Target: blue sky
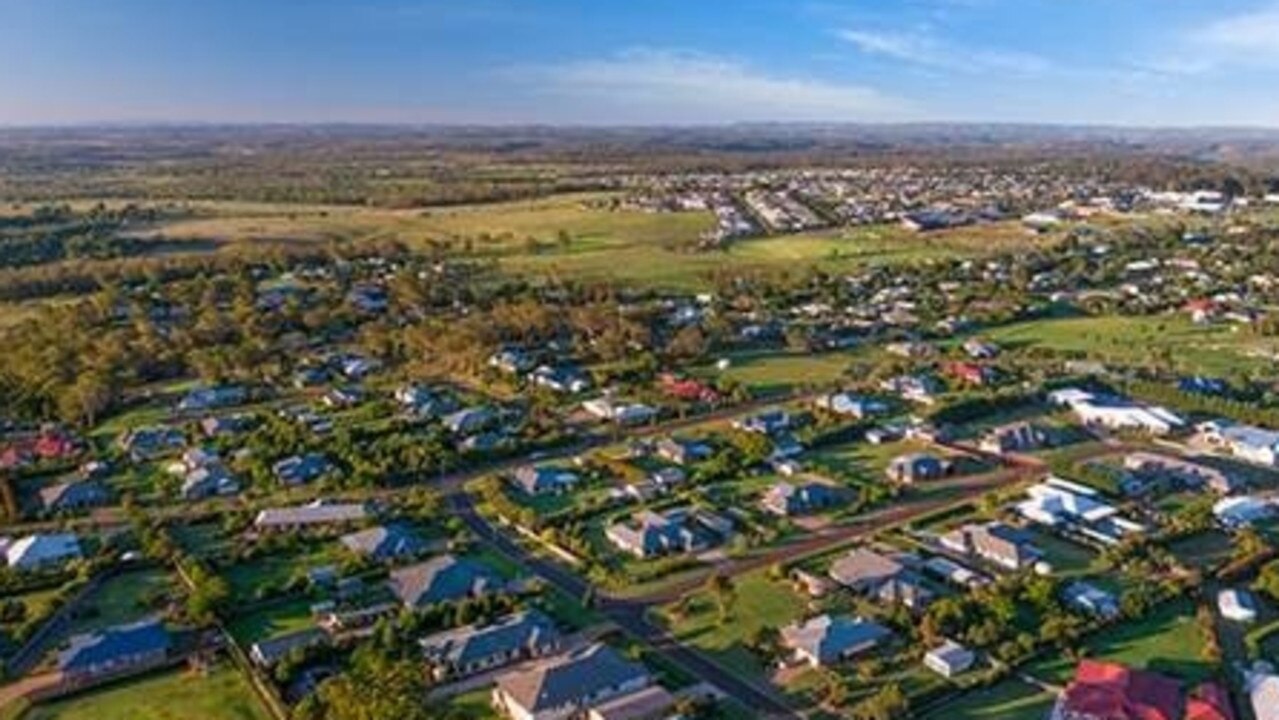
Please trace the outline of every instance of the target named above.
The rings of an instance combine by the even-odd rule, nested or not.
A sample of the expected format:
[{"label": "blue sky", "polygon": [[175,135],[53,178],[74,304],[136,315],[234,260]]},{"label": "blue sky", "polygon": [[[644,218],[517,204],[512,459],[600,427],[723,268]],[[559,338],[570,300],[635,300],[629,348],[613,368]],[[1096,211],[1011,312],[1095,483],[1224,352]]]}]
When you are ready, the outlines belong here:
[{"label": "blue sky", "polygon": [[711,123],[746,121],[979,121],[1154,125],[1279,125],[1279,0],[0,0],[0,124],[169,121],[442,122],[594,124]]}]

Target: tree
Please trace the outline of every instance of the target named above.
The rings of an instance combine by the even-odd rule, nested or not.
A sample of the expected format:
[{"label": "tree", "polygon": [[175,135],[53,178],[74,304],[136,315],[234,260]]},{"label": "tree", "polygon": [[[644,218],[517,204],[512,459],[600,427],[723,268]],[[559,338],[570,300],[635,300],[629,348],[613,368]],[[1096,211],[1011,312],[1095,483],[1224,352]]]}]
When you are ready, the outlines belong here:
[{"label": "tree", "polygon": [[732,605],[735,600],[736,590],[732,580],[729,576],[717,573],[708,578],[707,585],[708,590],[715,599],[718,607],[720,624],[726,622],[731,613]]},{"label": "tree", "polygon": [[909,709],[907,699],[899,686],[895,684],[890,684],[883,687],[870,697],[857,704],[853,709],[852,716],[858,720],[900,720],[909,716]]},{"label": "tree", "polygon": [[366,646],[354,652],[350,669],[321,683],[317,697],[324,710],[323,717],[327,720],[383,720],[390,717],[399,720],[427,720],[432,717],[424,702],[429,687],[421,664],[408,660],[393,660]]},{"label": "tree", "polygon": [[1254,586],[1258,591],[1263,592],[1270,596],[1272,599],[1279,600],[1279,559],[1266,564],[1261,570]]}]

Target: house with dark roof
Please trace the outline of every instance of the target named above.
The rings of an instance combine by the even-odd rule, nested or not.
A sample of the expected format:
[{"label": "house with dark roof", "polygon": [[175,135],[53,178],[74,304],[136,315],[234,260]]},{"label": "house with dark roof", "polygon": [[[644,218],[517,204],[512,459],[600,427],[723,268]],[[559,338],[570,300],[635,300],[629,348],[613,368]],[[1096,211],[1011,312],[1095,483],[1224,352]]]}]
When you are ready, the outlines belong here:
[{"label": "house with dark roof", "polygon": [[852,591],[885,601],[899,603],[913,610],[922,610],[932,601],[933,594],[916,574],[897,560],[860,547],[833,562],[828,574],[833,580]]},{"label": "house with dark roof", "polygon": [[890,463],[886,471],[887,476],[895,482],[909,484],[919,481],[940,478],[950,471],[950,463],[924,453],[912,453],[895,457]]},{"label": "house with dark roof", "polygon": [[495,572],[475,561],[447,554],[392,571],[389,583],[393,592],[407,608],[418,608],[437,603],[455,601],[479,596],[498,591],[504,587],[504,582]]},{"label": "house with dark roof", "polygon": [[192,501],[217,496],[227,496],[237,494],[241,488],[239,482],[221,462],[213,462],[195,468],[185,473],[179,491],[183,499]]},{"label": "house with dark roof", "polygon": [[546,656],[558,650],[561,645],[562,637],[552,620],[536,609],[512,614],[485,625],[470,625],[433,634],[419,640],[423,656],[437,680],[468,676],[528,659]]},{"label": "house with dark roof", "polygon": [[722,541],[732,530],[730,523],[722,518],[688,507],[678,507],[660,512],[646,510],[640,511],[627,520],[611,524],[605,528],[605,537],[619,550],[640,558],[647,558],[670,554],[698,552]]},{"label": "house with dark roof", "polygon": [[508,716],[517,720],[565,720],[581,716],[597,705],[644,690],[653,683],[652,677],[641,664],[628,660],[606,645],[595,644],[576,651],[540,661],[534,667],[506,674],[499,678],[493,692],[493,705]]},{"label": "house with dark roof", "polygon": [[271,667],[295,651],[327,644],[331,641],[329,634],[317,627],[309,627],[279,635],[253,643],[250,648],[249,654],[252,661],[260,667]]},{"label": "house with dark roof", "polygon": [[77,536],[71,533],[59,533],[49,534],[39,533],[20,538],[8,544],[4,549],[6,561],[9,567],[18,570],[36,570],[62,564],[83,556]]},{"label": "house with dark roof", "polygon": [[761,498],[761,505],[767,511],[780,516],[790,516],[808,514],[829,508],[839,503],[842,499],[840,493],[834,488],[823,483],[811,482],[796,485],[786,482],[779,482],[768,489]]},{"label": "house with dark roof", "polygon": [[69,510],[78,510],[102,505],[109,501],[109,493],[103,484],[94,480],[72,480],[40,488],[38,495],[42,508],[49,513]]},{"label": "house with dark roof", "polygon": [[513,482],[528,495],[560,494],[572,490],[578,483],[580,479],[576,473],[565,469],[549,465],[529,465],[518,468],[513,476]]},{"label": "house with dark roof", "polygon": [[856,618],[825,614],[781,628],[780,633],[780,644],[790,651],[796,661],[806,663],[816,668],[825,667],[845,661],[875,648],[891,636],[891,631],[877,623]]},{"label": "house with dark roof", "polygon": [[1060,696],[1050,716],[1050,720],[1182,720],[1184,707],[1180,687],[1177,681],[1157,673],[1129,668],[1119,664],[1084,659],[1077,667],[1075,678]]},{"label": "house with dark roof", "polygon": [[1018,453],[1037,450],[1048,445],[1049,441],[1047,433],[1036,425],[1028,422],[1018,422],[992,428],[983,435],[979,442],[979,448],[984,452],[995,454]]},{"label": "house with dark roof", "polygon": [[351,553],[377,561],[383,561],[420,555],[427,550],[427,544],[409,528],[398,524],[390,524],[385,526],[381,525],[345,535],[340,538],[341,542]]},{"label": "house with dark roof", "polygon": [[134,670],[157,666],[166,660],[172,643],[169,632],[158,619],[148,619],[134,623],[112,627],[98,632],[75,635],[70,639],[67,647],[58,654],[57,665],[65,680],[74,683]]},{"label": "house with dark roof", "polygon": [[332,470],[333,466],[322,453],[315,452],[302,455],[287,457],[273,464],[273,473],[279,482],[286,487],[293,487],[314,481]]},{"label": "house with dark roof", "polygon": [[712,453],[712,448],[704,443],[667,437],[660,440],[656,443],[655,450],[658,456],[677,465],[684,466],[708,459]]}]

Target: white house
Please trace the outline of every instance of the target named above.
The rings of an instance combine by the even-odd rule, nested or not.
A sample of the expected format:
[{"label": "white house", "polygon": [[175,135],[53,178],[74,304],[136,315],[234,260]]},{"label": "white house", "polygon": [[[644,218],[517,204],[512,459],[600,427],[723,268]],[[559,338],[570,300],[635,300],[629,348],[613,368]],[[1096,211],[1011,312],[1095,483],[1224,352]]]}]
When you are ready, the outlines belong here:
[{"label": "white house", "polygon": [[1046,481],[1027,489],[1027,499],[1017,504],[1015,509],[1018,514],[1030,521],[1050,527],[1071,530],[1105,544],[1117,544],[1124,536],[1145,532],[1146,528],[1139,523],[1120,517],[1117,508],[1101,500],[1093,489],[1052,476]]},{"label": "white house", "polygon": [[1279,720],[1279,675],[1275,675],[1272,668],[1264,663],[1257,663],[1253,670],[1245,673],[1245,689],[1249,695],[1256,720]]},{"label": "white house", "polygon": [[1223,618],[1236,622],[1250,624],[1257,620],[1257,603],[1255,597],[1246,590],[1227,589],[1221,591],[1218,595],[1217,602],[1219,611]]},{"label": "white house", "polygon": [[1133,430],[1156,435],[1165,435],[1185,425],[1185,420],[1163,407],[1143,404],[1123,398],[1102,396],[1075,388],[1068,388],[1050,393],[1049,398],[1052,403],[1069,407],[1085,426],[1100,427],[1112,430]]},{"label": "white house", "polygon": [[975,654],[970,650],[948,638],[942,645],[929,651],[923,659],[926,666],[944,677],[949,678],[961,674],[971,668],[975,661]]},{"label": "white house", "polygon": [[1249,526],[1254,523],[1269,517],[1273,512],[1273,505],[1269,502],[1256,497],[1243,495],[1224,498],[1213,505],[1213,514],[1222,525],[1228,528],[1237,528]]}]

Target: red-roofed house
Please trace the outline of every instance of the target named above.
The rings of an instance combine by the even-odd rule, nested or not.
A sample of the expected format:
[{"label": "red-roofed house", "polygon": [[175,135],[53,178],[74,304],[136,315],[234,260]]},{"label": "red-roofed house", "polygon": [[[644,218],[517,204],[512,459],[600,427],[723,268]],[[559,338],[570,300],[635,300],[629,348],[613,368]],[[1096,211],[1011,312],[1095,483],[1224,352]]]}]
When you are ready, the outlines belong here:
[{"label": "red-roofed house", "polygon": [[1119,664],[1085,660],[1078,665],[1075,678],[1059,699],[1050,720],[1183,720],[1183,707],[1180,686],[1175,680],[1155,673],[1131,669]]},{"label": "red-roofed house", "polygon": [[1185,720],[1235,720],[1228,694],[1221,686],[1215,683],[1206,683],[1193,690],[1187,700],[1185,715]]}]

